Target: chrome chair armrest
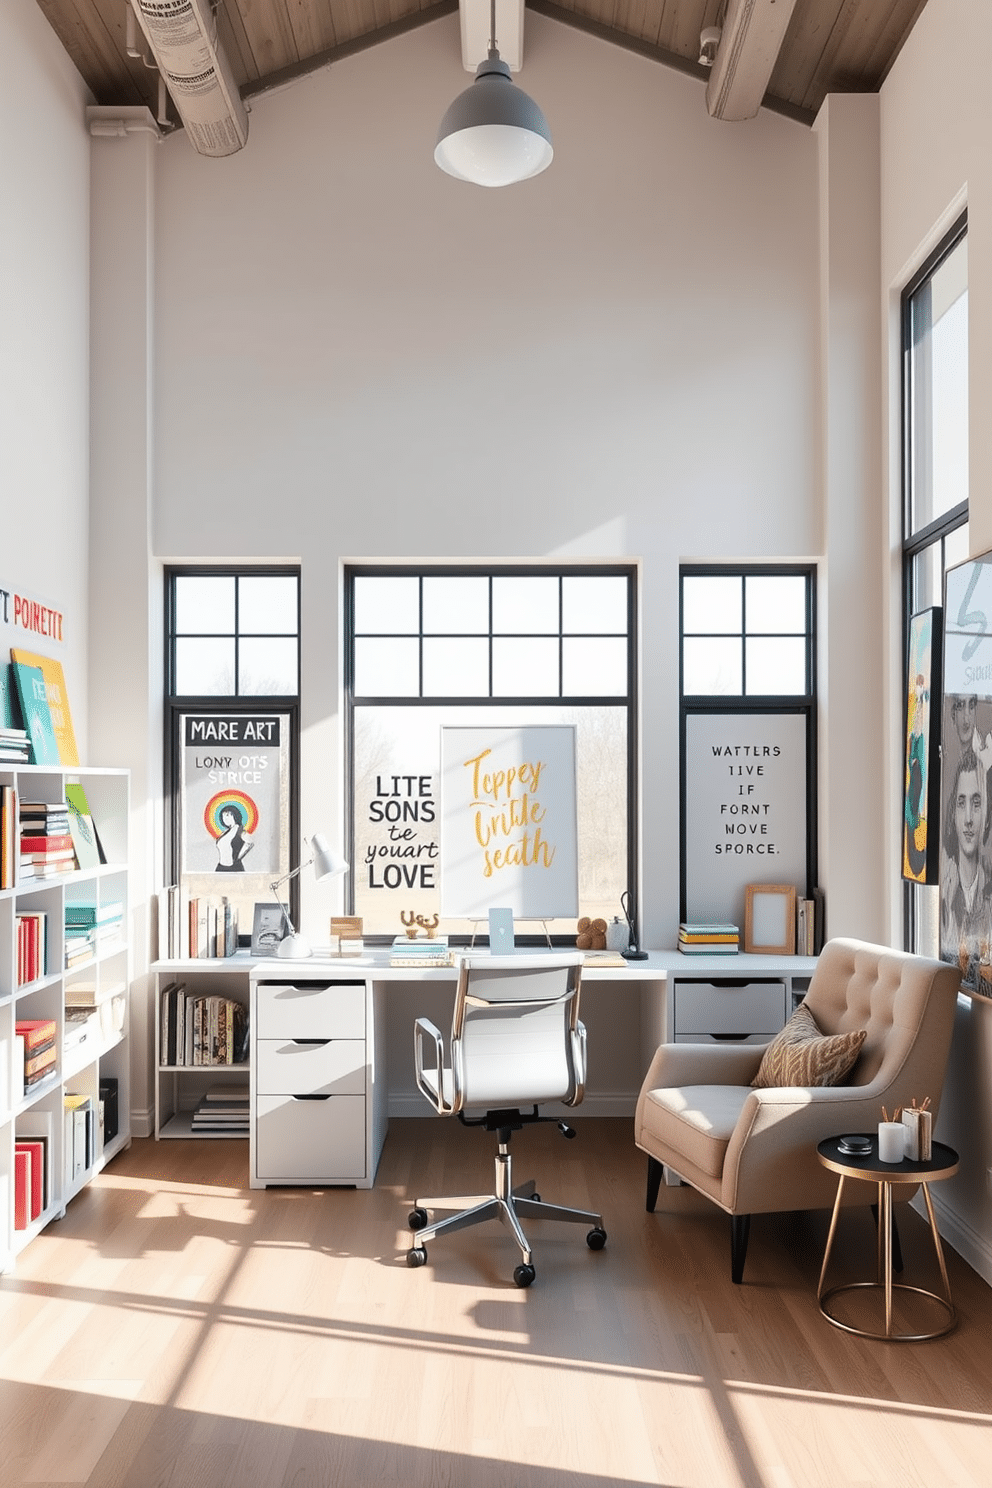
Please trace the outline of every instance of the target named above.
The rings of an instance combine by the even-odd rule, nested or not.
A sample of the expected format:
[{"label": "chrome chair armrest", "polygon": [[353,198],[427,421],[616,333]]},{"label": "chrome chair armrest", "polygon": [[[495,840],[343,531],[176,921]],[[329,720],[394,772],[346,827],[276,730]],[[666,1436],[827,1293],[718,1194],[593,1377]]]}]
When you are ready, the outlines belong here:
[{"label": "chrome chair armrest", "polygon": [[586,1071],[586,1048],[587,1042],[585,1025],[581,1021],[577,1021],[575,1028],[570,1033],[573,1069],[575,1078],[575,1089],[571,1099],[565,1103],[570,1106],[576,1106],[582,1102],[584,1098]]},{"label": "chrome chair armrest", "polygon": [[[444,1064],[444,1048],[442,1035],[434,1023],[426,1017],[417,1017],[414,1027],[414,1045],[416,1081],[419,1089],[441,1114],[453,1114],[453,1104],[445,1097]],[[433,1046],[433,1065],[425,1064],[425,1056]]]}]

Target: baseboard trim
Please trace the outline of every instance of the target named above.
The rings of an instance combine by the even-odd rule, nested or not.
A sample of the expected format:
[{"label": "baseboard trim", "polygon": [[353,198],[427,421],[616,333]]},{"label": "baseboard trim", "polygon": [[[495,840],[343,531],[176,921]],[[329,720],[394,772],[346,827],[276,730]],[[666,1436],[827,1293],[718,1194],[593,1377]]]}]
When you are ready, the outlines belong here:
[{"label": "baseboard trim", "polygon": [[[975,1229],[956,1212],[948,1207],[942,1200],[936,1185],[932,1185],[929,1190],[942,1241],[955,1250],[988,1285],[992,1286],[992,1249],[986,1236]],[[921,1191],[912,1201],[912,1207],[920,1212],[923,1218],[927,1219],[925,1204]]]}]

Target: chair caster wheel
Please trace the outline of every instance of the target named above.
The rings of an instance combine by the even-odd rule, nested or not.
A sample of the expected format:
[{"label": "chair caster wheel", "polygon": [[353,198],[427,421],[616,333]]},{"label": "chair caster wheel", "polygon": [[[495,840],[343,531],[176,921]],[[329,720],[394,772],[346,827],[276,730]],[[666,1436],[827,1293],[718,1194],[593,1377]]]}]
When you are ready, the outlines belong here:
[{"label": "chair caster wheel", "polygon": [[597,1251],[604,1248],[607,1240],[607,1232],[601,1227],[596,1227],[589,1231],[586,1237],[588,1247],[592,1250]]},{"label": "chair caster wheel", "polygon": [[408,1214],[408,1225],[410,1229],[415,1231],[425,1228],[428,1222],[428,1215],[426,1210],[420,1207],[416,1207]]},{"label": "chair caster wheel", "polygon": [[535,1279],[536,1274],[535,1269],[532,1265],[524,1263],[517,1266],[514,1271],[513,1278],[516,1285],[521,1288],[526,1288],[530,1286]]},{"label": "chair caster wheel", "polygon": [[427,1258],[426,1248],[422,1246],[413,1246],[407,1253],[407,1266],[412,1269],[418,1268],[426,1264]]},{"label": "chair caster wheel", "polygon": [[529,1196],[533,1201],[537,1202],[541,1202],[541,1197],[539,1193],[535,1191]]}]

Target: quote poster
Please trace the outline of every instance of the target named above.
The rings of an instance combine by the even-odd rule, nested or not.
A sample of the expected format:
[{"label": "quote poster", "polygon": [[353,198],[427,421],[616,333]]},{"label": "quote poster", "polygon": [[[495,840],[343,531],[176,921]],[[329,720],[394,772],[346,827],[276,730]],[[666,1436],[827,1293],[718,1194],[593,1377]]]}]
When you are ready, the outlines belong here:
[{"label": "quote poster", "polygon": [[575,729],[571,726],[538,726],[441,729],[441,911],[444,916],[485,919],[490,908],[509,908],[518,919],[547,919],[576,916],[578,907]]},{"label": "quote poster", "polygon": [[808,854],[808,757],[806,719],[802,713],[724,714],[691,712],[685,718],[683,840],[685,919],[695,922],[732,922],[744,929],[745,887],[750,884],[793,885],[801,898],[807,890]]},{"label": "quote poster", "polygon": [[283,720],[277,716],[187,715],[183,722],[182,788],[183,800],[183,874],[238,875],[248,873],[275,877],[281,872],[282,800]]}]

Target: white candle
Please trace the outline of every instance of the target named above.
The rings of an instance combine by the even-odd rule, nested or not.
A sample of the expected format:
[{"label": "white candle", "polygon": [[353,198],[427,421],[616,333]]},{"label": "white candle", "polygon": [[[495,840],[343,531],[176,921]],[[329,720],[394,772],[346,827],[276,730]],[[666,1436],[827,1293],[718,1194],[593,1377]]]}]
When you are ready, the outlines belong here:
[{"label": "white candle", "polygon": [[905,1153],[904,1143],[905,1139],[905,1128],[901,1122],[880,1122],[878,1128],[879,1156],[880,1161],[887,1163],[898,1163],[903,1160]]}]

